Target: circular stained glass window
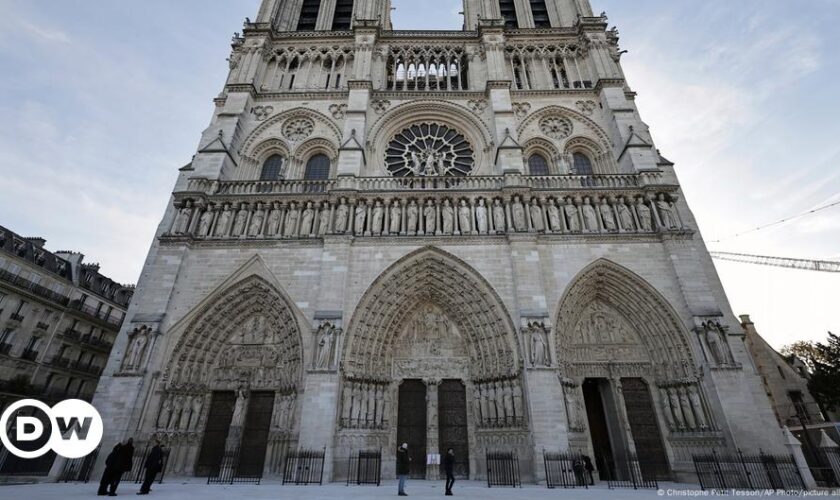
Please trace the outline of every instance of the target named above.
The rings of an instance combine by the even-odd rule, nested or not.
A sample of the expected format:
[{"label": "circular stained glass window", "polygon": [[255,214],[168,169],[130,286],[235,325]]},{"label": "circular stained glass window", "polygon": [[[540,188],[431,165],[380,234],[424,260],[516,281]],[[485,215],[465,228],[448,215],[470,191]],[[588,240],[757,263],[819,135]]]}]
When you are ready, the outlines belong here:
[{"label": "circular stained glass window", "polygon": [[427,177],[431,176],[450,177],[461,177],[469,175],[474,169],[475,160],[472,146],[462,134],[445,125],[430,123],[415,124],[397,134],[389,144],[386,153],[386,168],[394,177]]}]

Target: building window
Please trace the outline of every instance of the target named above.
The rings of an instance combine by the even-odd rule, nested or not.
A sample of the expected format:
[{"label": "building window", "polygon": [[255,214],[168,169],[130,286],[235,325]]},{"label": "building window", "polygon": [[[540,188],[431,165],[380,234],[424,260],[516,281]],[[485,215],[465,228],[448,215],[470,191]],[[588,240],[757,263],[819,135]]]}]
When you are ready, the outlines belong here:
[{"label": "building window", "polygon": [[573,153],[573,173],[577,175],[593,175],[593,169],[592,164],[590,158],[586,155],[582,153]]},{"label": "building window", "polygon": [[316,29],[317,21],[319,15],[321,0],[304,0],[301,8],[301,12],[297,29],[299,31],[313,31]]},{"label": "building window", "polygon": [[551,27],[550,19],[548,13],[545,0],[531,0],[530,2],[532,14],[534,21],[535,28],[547,28]]},{"label": "building window", "polygon": [[786,379],[786,377],[782,368],[782,367],[777,365],[777,368],[782,379]]},{"label": "building window", "polygon": [[349,30],[351,26],[354,0],[337,0],[336,3],[333,20],[332,30]]},{"label": "building window", "polygon": [[517,29],[519,26],[515,5],[515,0],[500,0],[500,9],[501,15],[505,22],[505,27],[509,29]]},{"label": "building window", "polygon": [[537,176],[544,176],[549,175],[549,167],[545,157],[540,154],[534,154],[530,156],[528,162],[530,175]]},{"label": "building window", "polygon": [[325,154],[318,154],[310,158],[307,163],[304,178],[306,180],[328,180],[330,173],[330,160]]},{"label": "building window", "polygon": [[273,155],[264,162],[261,173],[260,178],[261,181],[273,181],[278,180],[281,178],[284,162],[284,158],[279,155]]},{"label": "building window", "polygon": [[12,342],[15,330],[11,328],[5,328],[0,336],[0,351],[2,351],[4,346],[8,345],[10,346]]}]

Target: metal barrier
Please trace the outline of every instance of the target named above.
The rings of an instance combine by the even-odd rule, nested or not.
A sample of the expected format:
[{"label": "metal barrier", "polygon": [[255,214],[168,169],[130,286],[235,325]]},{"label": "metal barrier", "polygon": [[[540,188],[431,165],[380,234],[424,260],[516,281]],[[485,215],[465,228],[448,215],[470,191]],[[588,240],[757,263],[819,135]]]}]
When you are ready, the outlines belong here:
[{"label": "metal barrier", "polygon": [[258,472],[250,473],[242,470],[240,466],[240,450],[229,452],[225,452],[218,466],[212,467],[208,476],[207,484],[253,484],[260,485],[262,477],[262,468]]},{"label": "metal barrier", "polygon": [[[153,445],[147,444],[142,447],[138,445],[135,449],[132,459],[132,469],[126,480],[139,484],[143,482],[145,474],[145,463],[148,456],[151,452]],[[162,447],[163,455],[163,464],[154,481],[162,485],[169,456],[169,449]]]},{"label": "metal barrier", "polygon": [[356,455],[351,451],[348,463],[348,472],[347,485],[353,484],[360,485],[373,485],[380,486],[381,482],[381,476],[382,454],[381,449],[375,450],[359,451]]},{"label": "metal barrier", "polygon": [[583,487],[588,489],[590,483],[594,484],[594,479],[591,473],[586,471],[584,456],[580,453],[559,453],[547,452],[543,450],[546,479],[546,484],[549,489],[560,488],[572,488]]},{"label": "metal barrier", "polygon": [[657,475],[660,468],[659,464],[649,463],[640,461],[636,455],[629,455],[627,459],[609,462],[608,467],[609,471],[605,471],[608,477],[607,481],[609,489],[625,488],[640,489],[658,489],[658,484]]},{"label": "metal barrier", "polygon": [[97,447],[94,451],[84,457],[67,460],[65,464],[58,482],[77,482],[88,483],[101,447]]},{"label": "metal barrier", "polygon": [[746,455],[739,450],[734,454],[719,454],[715,451],[710,455],[697,455],[692,457],[702,490],[756,490],[801,491],[805,489],[805,485],[793,456],[777,455],[770,455],[762,453],[755,455]]},{"label": "metal barrier", "polygon": [[499,486],[518,487],[522,486],[519,470],[519,462],[518,457],[515,452],[486,452],[487,481],[488,487]]},{"label": "metal barrier", "polygon": [[285,463],[283,477],[283,484],[308,485],[316,484],[320,485],[323,484],[323,474],[325,455],[325,448],[321,450],[300,450],[288,453],[285,458]]}]

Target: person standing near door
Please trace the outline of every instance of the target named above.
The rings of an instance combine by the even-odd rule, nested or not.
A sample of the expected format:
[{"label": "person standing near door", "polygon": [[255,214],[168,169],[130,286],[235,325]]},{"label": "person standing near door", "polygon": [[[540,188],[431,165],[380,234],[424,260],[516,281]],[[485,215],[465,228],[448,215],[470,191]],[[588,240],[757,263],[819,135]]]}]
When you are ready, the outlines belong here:
[{"label": "person standing near door", "polygon": [[159,439],[155,440],[155,444],[146,459],[144,464],[145,470],[144,480],[138,495],[147,495],[150,491],[151,485],[157,475],[163,468],[163,454]]},{"label": "person standing near door", "polygon": [[408,496],[405,492],[405,486],[408,475],[410,471],[410,458],[408,454],[408,447],[407,443],[403,443],[397,450],[397,475],[399,479],[398,496]]},{"label": "person standing near door", "polygon": [[455,482],[454,472],[455,454],[453,448],[448,448],[443,461],[444,470],[446,475],[445,492],[445,496],[453,496],[452,489]]}]

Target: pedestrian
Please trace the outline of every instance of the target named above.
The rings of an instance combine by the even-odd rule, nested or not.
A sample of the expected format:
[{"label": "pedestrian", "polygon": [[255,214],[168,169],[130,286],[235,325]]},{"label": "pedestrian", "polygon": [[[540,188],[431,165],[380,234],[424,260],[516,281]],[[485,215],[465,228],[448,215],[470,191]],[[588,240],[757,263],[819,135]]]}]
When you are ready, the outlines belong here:
[{"label": "pedestrian", "polygon": [[594,467],[592,461],[589,456],[585,455],[584,454],[583,458],[585,470],[588,476],[590,485],[594,487]]},{"label": "pedestrian", "polygon": [[118,460],[120,455],[120,451],[122,447],[122,443],[117,443],[105,459],[105,469],[102,475],[97,495],[104,496],[108,494],[108,489],[116,472]]},{"label": "pedestrian", "polygon": [[453,447],[448,449],[443,461],[444,469],[446,475],[445,492],[445,496],[453,496],[452,489],[455,482],[454,471],[455,455]]},{"label": "pedestrian", "polygon": [[583,458],[581,457],[573,459],[573,470],[576,480],[576,486],[583,486],[586,484],[585,481],[584,470],[585,470]]},{"label": "pedestrian", "polygon": [[399,479],[398,496],[408,496],[405,490],[405,486],[408,475],[410,471],[410,462],[411,460],[408,454],[408,447],[407,443],[403,443],[397,450],[397,475]]},{"label": "pedestrian", "polygon": [[123,474],[132,470],[133,466],[133,456],[134,452],[133,439],[129,437],[126,442],[120,447],[118,454],[116,458],[115,469],[110,482],[108,496],[117,496],[116,491],[120,483]]},{"label": "pedestrian", "polygon": [[141,495],[147,495],[150,491],[151,485],[157,475],[163,468],[163,452],[160,445],[160,441],[156,439],[153,447],[146,459],[144,464],[145,470],[145,476],[140,491],[136,494]]}]

